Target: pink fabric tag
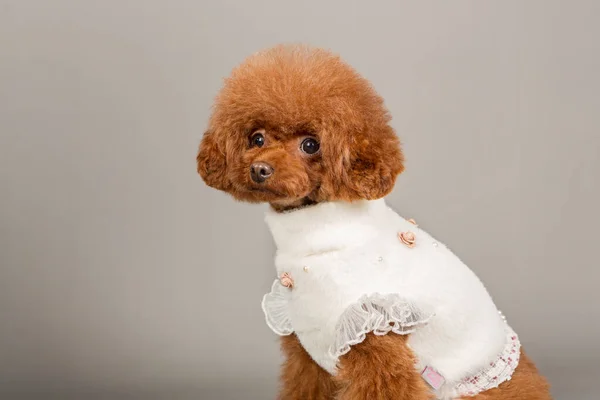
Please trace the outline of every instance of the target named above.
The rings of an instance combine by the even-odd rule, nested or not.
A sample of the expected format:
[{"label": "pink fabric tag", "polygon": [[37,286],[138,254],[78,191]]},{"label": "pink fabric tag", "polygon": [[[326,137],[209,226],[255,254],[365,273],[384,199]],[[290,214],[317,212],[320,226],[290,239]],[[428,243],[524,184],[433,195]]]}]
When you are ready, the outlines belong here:
[{"label": "pink fabric tag", "polygon": [[437,390],[445,383],[445,378],[434,369],[427,365],[421,374],[423,378],[433,389]]}]

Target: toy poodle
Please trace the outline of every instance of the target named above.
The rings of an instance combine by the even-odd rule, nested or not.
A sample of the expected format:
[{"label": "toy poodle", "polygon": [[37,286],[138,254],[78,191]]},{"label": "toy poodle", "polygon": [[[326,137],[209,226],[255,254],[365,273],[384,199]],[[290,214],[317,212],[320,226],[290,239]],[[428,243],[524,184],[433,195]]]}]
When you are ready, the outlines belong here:
[{"label": "toy poodle", "polygon": [[264,296],[262,306],[268,326],[281,337],[281,346],[286,358],[282,367],[279,399],[400,400],[453,399],[500,400],[550,400],[548,384],[524,352],[517,336],[495,305],[481,281],[444,244],[420,228],[415,220],[402,218],[385,203],[384,197],[393,189],[397,175],[403,171],[403,154],[383,101],[366,79],[329,51],[302,46],[279,46],[254,54],[234,70],[219,93],[197,156],[197,170],[207,185],[226,192],[241,201],[270,203],[265,219],[277,248],[275,263],[277,275],[270,292]]}]

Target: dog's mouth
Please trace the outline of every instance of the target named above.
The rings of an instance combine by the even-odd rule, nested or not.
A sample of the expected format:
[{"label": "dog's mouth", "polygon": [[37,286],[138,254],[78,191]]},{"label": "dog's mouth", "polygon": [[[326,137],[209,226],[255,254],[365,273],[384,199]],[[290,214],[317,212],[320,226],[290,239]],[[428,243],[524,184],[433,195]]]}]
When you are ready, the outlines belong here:
[{"label": "dog's mouth", "polygon": [[270,204],[277,212],[287,212],[317,204],[318,202],[312,199],[310,195],[294,198],[290,198],[290,196],[273,189],[265,187],[258,187],[252,186],[247,188],[248,192],[262,195],[261,200]]},{"label": "dog's mouth", "polygon": [[287,212],[313,205],[318,204],[317,193],[319,185],[308,190],[297,190],[291,193],[287,187],[275,187],[272,185],[257,185],[250,183],[239,187],[239,192],[243,197],[252,202],[260,202],[269,203],[277,212]]},{"label": "dog's mouth", "polygon": [[251,192],[253,192],[264,193],[272,195],[279,197],[280,197],[284,196],[280,193],[272,189],[264,187],[250,187],[246,189]]}]

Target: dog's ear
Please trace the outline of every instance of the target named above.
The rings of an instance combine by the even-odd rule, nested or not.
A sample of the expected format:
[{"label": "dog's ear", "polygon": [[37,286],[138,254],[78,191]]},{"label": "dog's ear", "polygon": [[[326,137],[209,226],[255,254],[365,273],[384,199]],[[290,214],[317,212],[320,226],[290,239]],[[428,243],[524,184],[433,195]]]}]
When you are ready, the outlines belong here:
[{"label": "dog's ear", "polygon": [[361,199],[373,200],[384,197],[393,189],[397,175],[403,171],[403,156],[398,138],[393,129],[387,123],[379,127],[372,127],[367,131],[352,135],[345,134],[339,135],[334,132],[328,132],[323,141],[323,158],[328,174],[328,182],[323,182],[323,189],[328,193],[324,196],[333,200],[344,200],[349,201]]},{"label": "dog's ear", "polygon": [[361,139],[350,145],[351,151],[350,167],[348,177],[350,185],[361,199],[373,200],[386,196],[393,188],[397,177],[403,170],[403,156],[398,138],[393,129],[387,124],[374,132],[370,132]]},{"label": "dog's ear", "polygon": [[210,130],[204,133],[203,138],[200,144],[197,156],[197,171],[207,185],[219,190],[227,191],[231,184],[227,176],[227,166],[225,149],[224,143],[219,143],[216,134]]}]

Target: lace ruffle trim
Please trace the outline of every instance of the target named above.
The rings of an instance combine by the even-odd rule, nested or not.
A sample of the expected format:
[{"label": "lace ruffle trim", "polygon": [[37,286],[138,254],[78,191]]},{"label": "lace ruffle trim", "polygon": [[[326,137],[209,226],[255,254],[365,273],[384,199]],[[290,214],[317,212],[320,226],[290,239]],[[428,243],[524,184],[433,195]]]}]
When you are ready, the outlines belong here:
[{"label": "lace ruffle trim", "polygon": [[287,309],[287,305],[289,293],[289,289],[280,284],[280,280],[275,280],[272,285],[271,292],[264,295],[262,302],[262,307],[266,320],[267,325],[271,328],[272,331],[281,336],[291,335],[293,332],[291,321]]},{"label": "lace ruffle trim", "polygon": [[357,302],[346,309],[341,316],[336,326],[336,339],[330,350],[331,356],[337,358],[349,352],[352,346],[364,341],[366,334],[372,332],[376,335],[385,335],[390,332],[403,335],[413,333],[419,325],[426,324],[434,314],[428,314],[414,307],[401,297],[395,294],[382,295],[378,294],[362,296]]},{"label": "lace ruffle trim", "polygon": [[[412,306],[398,295],[394,294],[385,295],[375,294],[363,296],[355,303],[347,308],[340,317],[335,330],[336,334],[335,340],[330,349],[330,354],[336,358],[348,352],[351,346],[362,342],[368,333],[372,332],[377,335],[384,335],[390,332],[404,335],[414,332],[417,326],[425,323],[434,315],[425,313]],[[289,335],[294,332],[287,309],[288,296],[290,295],[289,289],[280,284],[280,280],[274,280],[271,291],[263,297],[262,308],[265,315],[267,325],[277,334],[282,336]]]}]

